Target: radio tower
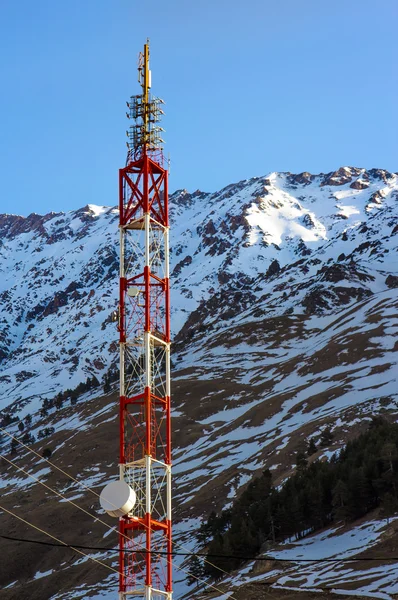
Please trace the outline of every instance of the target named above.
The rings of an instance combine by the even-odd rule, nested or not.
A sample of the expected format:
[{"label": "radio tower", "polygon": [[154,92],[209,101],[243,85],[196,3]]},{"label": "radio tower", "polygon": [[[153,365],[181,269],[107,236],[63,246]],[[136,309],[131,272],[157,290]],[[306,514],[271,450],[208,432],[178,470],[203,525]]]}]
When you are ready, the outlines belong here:
[{"label": "radio tower", "polygon": [[164,166],[161,133],[163,129],[157,125],[162,115],[162,100],[151,95],[151,73],[149,69],[149,41],[139,55],[138,78],[143,93],[129,98],[127,117],[133,121],[128,131],[128,152],[126,166],[119,171],[120,249],[120,290],[118,318],[120,337],[120,466],[119,481],[108,484],[101,494],[101,504],[109,514],[119,517],[119,600],[126,600],[131,597],[151,600],[172,599],[172,577],[171,448],[169,249],[168,191],[168,173]]}]

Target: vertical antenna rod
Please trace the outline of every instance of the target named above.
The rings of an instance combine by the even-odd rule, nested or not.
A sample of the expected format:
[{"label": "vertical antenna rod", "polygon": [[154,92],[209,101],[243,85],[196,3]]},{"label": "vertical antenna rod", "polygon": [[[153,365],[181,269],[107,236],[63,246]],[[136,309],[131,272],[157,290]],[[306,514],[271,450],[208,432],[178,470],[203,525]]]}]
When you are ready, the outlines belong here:
[{"label": "vertical antenna rod", "polygon": [[127,600],[132,597],[148,600],[172,600],[171,436],[170,381],[170,306],[169,259],[168,173],[164,166],[160,134],[163,129],[157,125],[163,112],[160,107],[163,101],[150,95],[149,45],[148,41],[138,60],[138,79],[143,93],[129,98],[127,117],[133,121],[128,131],[128,152],[126,166],[119,171],[120,289],[119,297],[120,369],[120,444],[119,481],[109,484],[101,494],[101,503],[108,513],[119,517],[119,600]]},{"label": "vertical antenna rod", "polygon": [[144,119],[143,117],[145,133],[148,137],[149,133],[149,116],[148,112],[149,100],[149,90],[151,86],[151,73],[149,67],[149,42],[147,39],[147,43],[144,45],[143,62],[141,80],[142,78],[141,84],[143,89],[144,109]]}]

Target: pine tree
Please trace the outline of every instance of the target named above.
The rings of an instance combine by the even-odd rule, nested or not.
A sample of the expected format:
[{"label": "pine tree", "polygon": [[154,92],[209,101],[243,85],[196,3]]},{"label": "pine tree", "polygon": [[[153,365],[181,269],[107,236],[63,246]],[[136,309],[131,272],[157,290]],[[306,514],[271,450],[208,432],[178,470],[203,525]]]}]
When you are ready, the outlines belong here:
[{"label": "pine tree", "polygon": [[308,518],[307,525],[315,530],[323,526],[325,523],[327,511],[325,508],[323,500],[323,490],[319,478],[317,478],[309,484],[307,498],[307,504]]},{"label": "pine tree", "polygon": [[389,442],[384,444],[382,448],[381,454],[382,458],[388,467],[388,469],[392,474],[394,471],[394,464],[398,456],[397,448],[394,443]]},{"label": "pine tree", "polygon": [[352,520],[360,517],[365,514],[371,507],[372,502],[371,499],[371,489],[368,481],[364,474],[363,467],[352,471],[347,481],[347,486],[349,493],[347,504],[347,513]]},{"label": "pine tree", "polygon": [[94,388],[99,387],[100,384],[98,379],[94,374],[91,379],[91,387]]},{"label": "pine tree", "polygon": [[104,377],[104,381],[103,390],[105,394],[108,394],[110,392],[111,388],[110,382],[110,378],[109,374],[105,374]]},{"label": "pine tree", "polygon": [[210,540],[218,535],[222,534],[228,527],[230,523],[231,519],[231,510],[226,510],[222,511],[221,515],[217,516],[216,512],[213,510],[210,514],[206,522],[202,522],[196,534],[196,538],[198,542],[202,546],[207,544]]},{"label": "pine tree", "polygon": [[326,427],[322,432],[320,438],[320,443],[321,447],[326,447],[330,445],[333,440],[334,437],[331,431],[331,427]]},{"label": "pine tree", "polygon": [[228,572],[233,569],[233,564],[231,558],[225,554],[231,555],[231,552],[225,552],[225,547],[228,551],[230,548],[228,542],[225,546],[226,537],[223,538],[221,535],[217,535],[211,542],[208,549],[207,558],[204,568],[204,574],[215,579],[221,578],[223,574],[222,571],[226,571]]},{"label": "pine tree", "polygon": [[48,448],[43,449],[42,456],[43,458],[48,459],[52,456],[52,451],[51,449],[47,447]]},{"label": "pine tree", "polygon": [[22,438],[22,443],[26,444],[24,445],[33,444],[35,441],[35,436],[30,433],[26,432]]},{"label": "pine tree", "polygon": [[333,512],[335,519],[339,521],[344,521],[345,524],[348,514],[348,510],[347,506],[348,500],[348,490],[346,485],[340,478],[333,490],[333,496],[332,500]]},{"label": "pine tree", "polygon": [[59,393],[56,397],[54,401],[55,408],[58,410],[62,408],[63,404],[63,397],[62,393]]},{"label": "pine tree", "polygon": [[11,455],[12,455],[16,454],[18,446],[18,442],[16,438],[12,438],[10,447],[10,451]]},{"label": "pine tree", "polygon": [[297,453],[296,458],[296,462],[297,470],[298,472],[302,471],[306,468],[308,463],[307,460],[305,453],[302,451]]},{"label": "pine tree", "polygon": [[195,583],[197,588],[200,582],[199,580],[203,578],[204,574],[204,569],[202,561],[198,557],[197,555],[193,554],[189,558],[187,562],[187,570],[189,573],[187,578],[187,582],[190,587]]},{"label": "pine tree", "polygon": [[310,438],[307,449],[307,452],[308,456],[311,456],[317,452],[317,447],[314,438]]},{"label": "pine tree", "polygon": [[[259,549],[259,543],[256,534],[256,530],[250,517],[245,518],[238,517],[234,517],[231,523],[231,527],[226,537],[231,545],[233,555],[240,556],[252,556],[256,554]],[[239,562],[238,560],[235,566],[238,566]]]}]

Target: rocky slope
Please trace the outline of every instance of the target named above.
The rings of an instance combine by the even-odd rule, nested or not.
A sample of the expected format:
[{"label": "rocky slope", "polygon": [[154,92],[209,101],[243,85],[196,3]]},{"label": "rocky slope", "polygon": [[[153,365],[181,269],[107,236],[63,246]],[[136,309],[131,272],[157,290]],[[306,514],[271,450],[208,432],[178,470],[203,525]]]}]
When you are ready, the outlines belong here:
[{"label": "rocky slope", "polygon": [[[192,531],[199,516],[226,506],[253,474],[268,465],[278,481],[284,479],[292,467],[298,447],[312,436],[316,438],[330,425],[334,436],[329,449],[319,449],[315,457],[339,448],[352,435],[361,430],[372,415],[381,411],[393,419],[398,411],[396,333],[398,318],[398,176],[379,169],[346,168],[320,175],[278,173],[233,184],[214,194],[180,191],[172,195],[172,262],[174,350],[173,355],[175,504],[181,539],[193,547]],[[94,375],[100,380],[117,359],[116,331],[109,316],[117,301],[118,239],[116,209],[90,205],[74,213],[0,217],[0,301],[2,308],[0,336],[0,406],[3,416],[33,417],[28,430],[35,436],[47,426],[55,430],[44,442],[53,447],[55,457],[80,479],[95,476],[92,485],[100,487],[116,472],[116,448],[113,456],[102,440],[115,436],[116,397],[89,400],[101,392],[91,389],[83,403],[40,413],[44,401]],[[48,556],[43,563],[24,546],[24,560],[31,565],[23,581],[31,587],[30,597],[45,599],[38,587],[63,590],[47,597],[78,598],[78,576],[69,581],[71,565],[67,563],[53,588],[55,573],[34,580],[35,575],[55,568]],[[11,507],[28,493],[34,498],[36,519],[44,521],[40,488],[17,478],[11,468],[3,466],[3,482]],[[9,564],[0,575],[1,583],[12,586],[3,598],[15,598],[20,588]],[[100,570],[80,592],[86,597],[101,597],[95,583],[105,575]],[[85,431],[89,431],[97,451],[79,458]],[[298,587],[306,584],[283,574],[271,584]],[[21,558],[9,541],[12,566]],[[101,589],[115,589],[113,575]],[[94,539],[101,540],[103,534],[90,526]],[[57,503],[50,504],[55,529]],[[366,574],[355,579],[359,591]],[[393,597],[386,582],[384,598]],[[6,519],[7,530],[13,530],[12,519]],[[54,472],[43,474],[56,483]],[[83,493],[82,502],[95,506]],[[72,567],[79,573],[77,556]],[[8,430],[18,431],[15,423]],[[3,436],[3,447],[10,445]]]}]

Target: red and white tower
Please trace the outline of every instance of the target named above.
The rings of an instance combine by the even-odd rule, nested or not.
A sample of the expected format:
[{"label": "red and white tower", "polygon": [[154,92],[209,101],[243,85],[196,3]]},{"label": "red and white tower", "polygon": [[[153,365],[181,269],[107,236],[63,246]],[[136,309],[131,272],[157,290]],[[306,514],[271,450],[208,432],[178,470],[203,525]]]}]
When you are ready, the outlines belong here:
[{"label": "red and white tower", "polygon": [[[139,58],[138,74],[143,94],[130,97],[127,116],[134,121],[127,133],[129,140],[126,166],[119,171],[120,248],[120,288],[119,311],[120,351],[120,481],[109,485],[103,492],[102,503],[109,513],[119,517],[120,528],[119,539],[120,554],[119,565],[119,599],[124,600],[133,597],[149,600],[172,599],[171,435],[170,384],[170,327],[168,173],[164,166],[160,133],[162,129],[157,125],[163,112],[161,108],[163,101],[150,95],[151,77],[149,66],[149,43]],[[108,491],[113,484],[118,490]]]}]

